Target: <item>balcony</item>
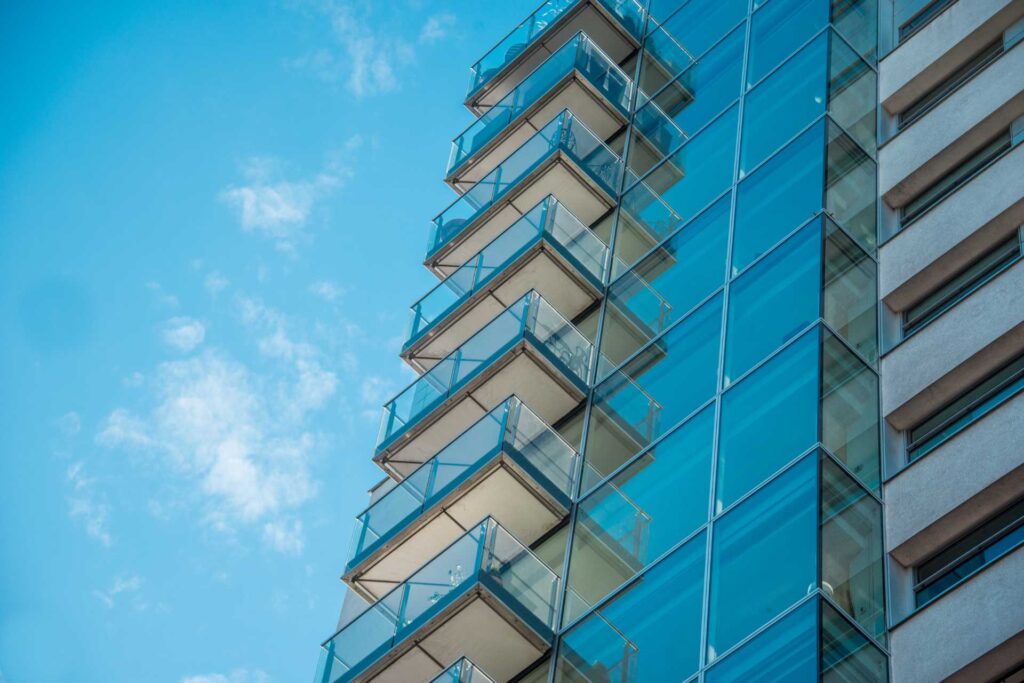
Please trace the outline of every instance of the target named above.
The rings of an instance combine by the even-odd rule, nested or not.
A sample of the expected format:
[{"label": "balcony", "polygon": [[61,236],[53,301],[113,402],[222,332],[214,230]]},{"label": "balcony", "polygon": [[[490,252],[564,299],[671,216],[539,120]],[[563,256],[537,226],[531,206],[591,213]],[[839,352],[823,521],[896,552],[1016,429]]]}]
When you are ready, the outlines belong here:
[{"label": "balcony", "polygon": [[344,580],[364,598],[376,600],[459,537],[468,528],[487,515],[500,519],[507,530],[529,545],[556,526],[567,514],[580,455],[515,396],[505,400],[434,456],[393,487],[358,516],[352,554]]},{"label": "balcony", "polygon": [[507,680],[543,654],[550,647],[555,619],[555,605],[560,583],[558,576],[516,538],[493,519],[487,517],[381,599],[342,624],[336,634],[323,643],[316,681],[323,683],[429,680],[444,670],[436,662],[449,662],[467,656],[499,680]]},{"label": "balcony", "polygon": [[500,314],[385,405],[375,460],[398,478],[404,478],[507,397],[514,394],[531,406],[543,422],[552,424],[584,399],[596,354],[592,343],[533,290]]},{"label": "balcony", "polygon": [[616,63],[620,63],[634,51],[642,38],[646,13],[637,0],[549,0],[543,4],[472,66],[470,84],[465,103],[468,108],[477,113],[485,111],[499,101],[556,48],[577,32],[583,31],[593,38]]},{"label": "balcony", "polygon": [[557,115],[483,178],[466,190],[464,194],[433,219],[425,265],[435,270],[442,264],[462,264],[548,195],[552,194],[584,224],[591,225],[613,208],[623,168],[623,161],[567,108]]},{"label": "balcony", "polygon": [[514,89],[507,94],[454,140],[445,179],[456,188],[465,187],[481,179],[553,116],[564,109],[572,109],[601,140],[606,140],[628,122],[634,91],[633,81],[585,33],[578,33],[552,54]]},{"label": "balcony", "polygon": [[600,297],[608,260],[608,247],[550,194],[459,268],[442,270],[448,276],[411,307],[410,331],[401,355],[421,371],[433,366],[437,359],[447,356],[485,323],[524,295],[532,288],[571,319],[580,313]]},{"label": "balcony", "polygon": [[432,680],[430,683],[496,683],[493,679],[486,675],[480,668],[475,666],[469,659],[463,657]]}]

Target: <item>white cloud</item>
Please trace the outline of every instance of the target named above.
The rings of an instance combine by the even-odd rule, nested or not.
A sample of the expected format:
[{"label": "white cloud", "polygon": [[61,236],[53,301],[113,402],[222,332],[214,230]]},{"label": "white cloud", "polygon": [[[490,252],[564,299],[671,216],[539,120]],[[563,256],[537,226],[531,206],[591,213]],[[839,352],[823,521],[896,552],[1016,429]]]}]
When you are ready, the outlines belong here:
[{"label": "white cloud", "polygon": [[333,302],[342,297],[347,291],[332,281],[322,280],[313,283],[309,287],[309,291],[319,297],[329,302]]},{"label": "white cloud", "polygon": [[202,322],[188,317],[175,317],[168,320],[163,324],[161,333],[164,342],[173,348],[186,353],[192,351],[202,343],[205,337],[206,329]]},{"label": "white cloud", "polygon": [[440,14],[429,17],[422,27],[419,36],[419,42],[426,44],[432,44],[437,42],[448,36],[451,29],[455,24],[456,18],[453,14],[447,13]]},{"label": "white cloud", "polygon": [[140,372],[135,371],[122,378],[121,382],[123,386],[130,388],[138,388],[144,383],[145,379],[144,375]]},{"label": "white cloud", "polygon": [[95,480],[86,475],[83,462],[79,461],[69,466],[65,474],[65,479],[70,491],[66,498],[70,518],[83,526],[88,536],[96,540],[105,547],[109,547],[114,543],[109,528],[110,506],[97,489]]},{"label": "white cloud", "polygon": [[81,426],[81,420],[78,413],[74,411],[69,411],[62,416],[57,421],[57,427],[64,436],[71,437],[75,436],[80,432]]},{"label": "white cloud", "polygon": [[[91,593],[108,609],[112,609],[118,600],[118,596],[122,594],[130,594],[137,593],[141,587],[143,583],[142,579],[136,575],[120,576],[115,578],[111,586],[106,590],[95,590]],[[144,609],[146,603],[136,601],[135,605],[137,609]]]},{"label": "white cloud", "polygon": [[331,161],[319,172],[308,177],[297,179],[282,179],[278,163],[271,159],[253,157],[243,167],[244,184],[227,186],[220,194],[221,201],[235,209],[243,231],[256,233],[273,240],[281,251],[293,251],[300,239],[304,237],[303,229],[307,223],[316,203],[341,186],[351,175],[351,169],[338,159]]},{"label": "white cloud", "polygon": [[108,447],[117,446],[129,446],[135,448],[146,448],[152,445],[152,441],[147,432],[147,427],[145,423],[124,409],[119,408],[111,412],[104,422],[102,428],[97,436],[97,442]]},{"label": "white cloud", "polygon": [[177,297],[164,291],[160,283],[153,281],[146,282],[146,287],[153,292],[157,299],[158,303],[169,308],[176,309],[179,305],[179,301]]},{"label": "white cloud", "polygon": [[270,678],[264,671],[257,669],[237,669],[228,674],[222,674],[218,673],[187,676],[181,679],[181,683],[270,683]]},{"label": "white cloud", "polygon": [[204,287],[210,294],[215,296],[224,290],[229,286],[230,282],[225,276],[218,271],[213,271],[208,273],[204,280]]},{"label": "white cloud", "polygon": [[361,385],[361,398],[364,403],[373,405],[380,404],[395,394],[394,383],[384,378],[377,376],[371,376],[364,379]]},{"label": "white cloud", "polygon": [[290,523],[279,520],[266,523],[263,528],[263,538],[265,543],[273,549],[283,554],[300,555],[304,547],[303,527],[300,520],[294,520]]}]

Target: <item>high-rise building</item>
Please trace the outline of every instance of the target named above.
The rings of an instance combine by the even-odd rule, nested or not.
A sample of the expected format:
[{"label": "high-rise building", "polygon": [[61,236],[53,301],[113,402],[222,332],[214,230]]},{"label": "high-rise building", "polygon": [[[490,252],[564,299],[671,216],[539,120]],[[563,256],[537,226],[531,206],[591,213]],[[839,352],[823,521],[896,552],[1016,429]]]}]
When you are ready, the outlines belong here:
[{"label": "high-rise building", "polygon": [[479,118],[455,138],[445,179],[460,196],[433,219],[425,264],[440,281],[415,304],[402,355],[420,376],[386,405],[374,458],[387,474],[359,517],[343,579],[349,588],[336,633],[324,642],[316,682],[521,682],[806,681],[852,682],[1017,681],[1024,679],[1024,274],[1020,225],[1024,214],[1024,0],[548,0],[473,65],[466,105]]}]

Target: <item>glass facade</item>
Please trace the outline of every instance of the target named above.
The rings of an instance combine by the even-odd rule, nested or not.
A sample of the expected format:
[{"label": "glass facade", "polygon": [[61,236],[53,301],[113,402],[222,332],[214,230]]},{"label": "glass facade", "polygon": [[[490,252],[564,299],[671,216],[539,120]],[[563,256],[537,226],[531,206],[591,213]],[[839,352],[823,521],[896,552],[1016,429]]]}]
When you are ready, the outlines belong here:
[{"label": "glass facade", "polygon": [[[535,292],[508,309],[387,404],[378,451],[400,443],[415,425],[423,465],[394,482],[360,517],[350,570],[369,552],[389,553],[388,538],[400,526],[415,545],[418,515],[441,496],[463,490],[484,525],[450,547],[484,548],[452,569],[451,548],[422,566],[446,568],[435,603],[478,599],[520,616],[497,625],[484,616],[459,641],[448,617],[430,600],[403,626],[380,598],[365,613],[384,614],[379,639],[346,656],[344,628],[324,645],[323,661],[372,672],[317,680],[371,680],[386,669],[393,680],[518,680],[534,682],[789,681],[888,681],[881,498],[876,233],[877,0],[680,0],[557,2],[550,0],[473,67],[471,92],[507,92],[487,108],[474,100],[479,119],[457,140],[450,167],[465,163],[573,68],[627,123],[609,135],[557,96],[548,106],[559,113],[462,194],[432,225],[427,260],[476,231],[534,170],[563,157],[595,193],[614,198],[610,210],[580,219],[551,184],[527,202],[503,203],[507,228],[414,306],[410,339],[425,335],[493,283],[521,249],[541,242],[575,278],[598,284],[600,301],[569,317]],[[514,487],[472,495],[481,471],[503,447],[528,463],[511,475],[549,503],[546,522],[507,529],[497,510]],[[433,424],[462,384],[500,364],[514,365],[525,340],[547,361],[511,372],[518,379],[490,392],[458,433]],[[530,647],[512,670],[480,642],[503,642],[501,633],[518,634]],[[568,401],[524,393],[546,371],[584,397]],[[493,559],[485,542],[490,523],[515,551]],[[599,16],[608,26],[589,36],[582,16]],[[417,566],[396,589],[416,584]]]}]

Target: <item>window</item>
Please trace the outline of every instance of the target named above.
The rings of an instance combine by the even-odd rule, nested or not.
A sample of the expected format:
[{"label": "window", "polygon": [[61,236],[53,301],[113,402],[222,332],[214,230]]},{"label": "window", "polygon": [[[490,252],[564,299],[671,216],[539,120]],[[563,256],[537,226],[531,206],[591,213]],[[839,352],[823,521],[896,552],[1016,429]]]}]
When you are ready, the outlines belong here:
[{"label": "window", "polygon": [[916,584],[914,589],[916,606],[922,607],[952,588],[962,583],[986,567],[1024,544],[1024,499],[1021,499],[997,514],[916,568],[915,573]]},{"label": "window", "polygon": [[1020,231],[1016,231],[1011,237],[1003,241],[971,263],[918,303],[904,312],[902,327],[903,336],[907,337],[921,329],[1021,259],[1022,253],[1022,239]]},{"label": "window", "polygon": [[756,10],[752,17],[750,44],[750,51],[748,59],[748,87],[757,82],[829,22],[829,2],[825,0],[775,0]]},{"label": "window", "polygon": [[818,455],[813,452],[714,523],[708,630],[708,659],[713,660],[801,599],[817,585],[818,473]]},{"label": "window", "polygon": [[998,58],[1004,51],[1002,37],[987,46],[962,66],[937,84],[919,98],[912,104],[899,114],[898,125],[900,129],[905,128],[928,112]]},{"label": "window", "polygon": [[748,683],[752,681],[785,681],[791,683],[812,683],[818,681],[818,669],[816,600],[809,600],[743,646],[708,670],[705,679],[708,683]]},{"label": "window", "polygon": [[928,3],[908,20],[899,27],[899,41],[902,42],[919,30],[953,4],[957,0],[934,0]]},{"label": "window", "polygon": [[907,449],[909,461],[913,461],[927,454],[972,425],[1013,397],[1024,388],[1024,356],[1019,356],[917,426],[910,430]]},{"label": "window", "polygon": [[1011,130],[1005,130],[990,141],[982,146],[958,165],[934,182],[912,200],[900,209],[902,227],[906,226],[932,208],[984,170],[989,165],[1012,148],[1017,141],[1011,139]]}]

